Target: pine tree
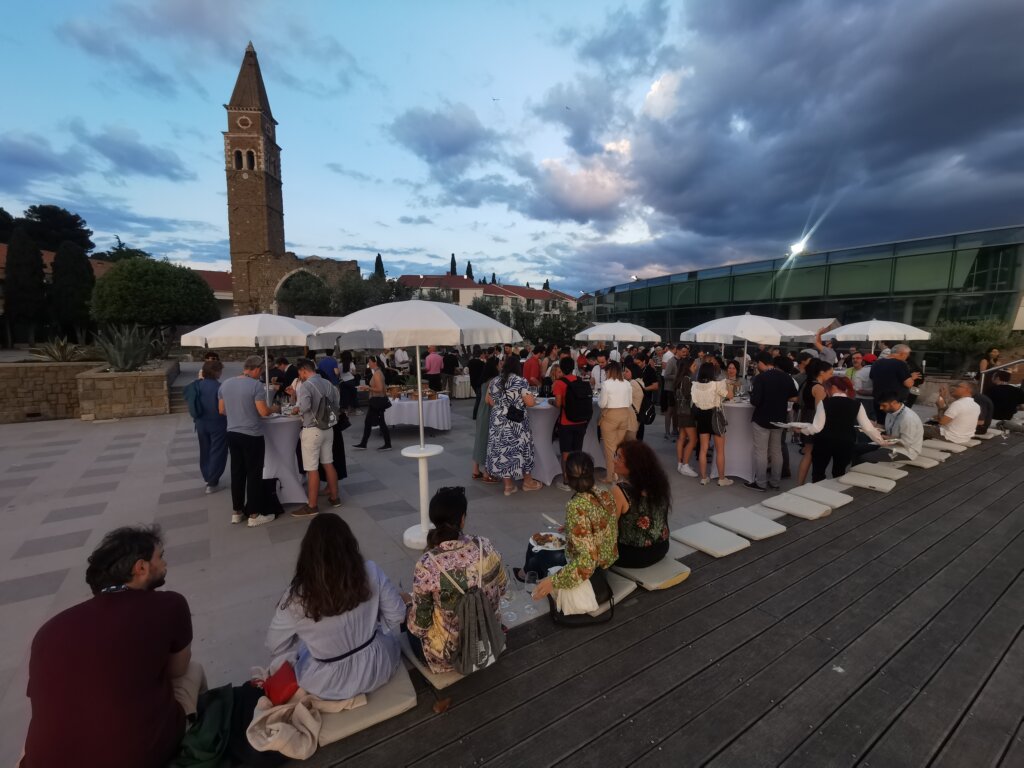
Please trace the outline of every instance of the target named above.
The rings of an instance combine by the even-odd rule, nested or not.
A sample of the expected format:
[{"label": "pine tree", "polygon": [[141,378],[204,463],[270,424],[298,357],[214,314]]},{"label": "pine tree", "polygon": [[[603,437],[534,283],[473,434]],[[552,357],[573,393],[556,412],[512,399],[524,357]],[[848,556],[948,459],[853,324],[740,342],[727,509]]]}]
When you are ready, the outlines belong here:
[{"label": "pine tree", "polygon": [[474,278],[473,273],[471,261],[467,261],[467,266],[465,276],[471,280]]},{"label": "pine tree", "polygon": [[374,277],[382,279],[386,279],[386,274],[383,263],[382,258],[380,252],[376,256],[374,271]]},{"label": "pine tree", "polygon": [[450,274],[454,276],[457,275],[457,266],[455,256],[453,252],[451,255],[450,270]]},{"label": "pine tree", "polygon": [[490,282],[492,285],[497,283],[496,278],[496,276],[494,272],[492,272]]},{"label": "pine tree", "polygon": [[66,241],[60,245],[55,255],[52,270],[52,281],[49,293],[49,299],[55,321],[63,334],[73,333],[78,343],[85,343],[85,332],[89,322],[89,305],[95,280],[92,266],[84,250],[76,242]]},{"label": "pine tree", "polygon": [[543,290],[550,290],[550,286],[549,281],[547,278],[544,282],[543,286]]},{"label": "pine tree", "polygon": [[45,308],[45,293],[44,266],[41,251],[23,228],[18,227],[12,233],[8,247],[4,290],[5,298],[5,317],[8,322],[9,333],[20,327],[26,329],[28,342],[34,345],[36,326],[43,319]]}]

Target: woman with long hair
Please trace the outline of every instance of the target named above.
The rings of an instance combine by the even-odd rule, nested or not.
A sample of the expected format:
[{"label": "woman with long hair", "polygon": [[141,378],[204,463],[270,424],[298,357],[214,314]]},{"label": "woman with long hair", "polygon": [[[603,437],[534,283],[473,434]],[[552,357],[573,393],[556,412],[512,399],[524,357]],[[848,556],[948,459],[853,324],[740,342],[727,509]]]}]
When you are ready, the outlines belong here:
[{"label": "woman with long hair", "polygon": [[[800,413],[798,421],[808,423],[813,419],[816,412],[817,405],[827,397],[827,391],[823,384],[831,375],[833,369],[831,365],[822,360],[813,357],[808,363],[805,369],[806,378],[800,391],[798,403],[800,408]],[[803,485],[811,469],[813,458],[814,436],[809,434],[801,435],[802,456],[798,472],[797,485]]]},{"label": "woman with long hair", "polygon": [[708,485],[709,479],[707,472],[707,451],[710,440],[714,440],[715,457],[718,471],[718,485],[722,487],[732,485],[733,481],[725,475],[725,422],[722,406],[723,401],[731,399],[724,379],[718,379],[719,370],[715,363],[708,361],[701,364],[697,373],[697,381],[692,384],[691,391],[694,418],[699,436],[698,463],[701,485]]},{"label": "woman with long hair", "polygon": [[678,435],[676,444],[677,470],[681,475],[689,477],[698,477],[698,473],[690,466],[690,460],[698,444],[697,426],[692,411],[692,385],[699,363],[697,358],[681,358],[678,365],[675,386],[675,424]]},{"label": "woman with long hair", "polygon": [[601,411],[598,423],[605,457],[605,482],[610,484],[615,482],[614,455],[620,443],[624,440],[631,421],[630,417],[635,418],[632,409],[632,388],[629,382],[623,379],[622,368],[618,362],[610,361],[604,368],[605,378],[599,396],[599,406]]},{"label": "woman with long hair", "polygon": [[831,376],[823,384],[829,396],[817,402],[814,419],[810,426],[802,429],[803,433],[815,435],[812,463],[812,482],[818,482],[825,479],[826,470],[831,462],[833,478],[842,476],[851,462],[857,440],[857,425],[876,445],[884,445],[884,439],[867,416],[862,403],[856,399],[852,382],[846,376]]},{"label": "woman with long hair", "polygon": [[427,535],[428,550],[415,565],[411,603],[408,610],[407,625],[413,650],[435,674],[451,671],[459,650],[461,626],[456,609],[461,593],[452,583],[451,578],[463,592],[476,586],[481,589],[495,615],[499,614],[501,596],[506,592],[507,580],[500,555],[487,538],[467,536],[464,532],[468,503],[462,487],[442,487],[433,495],[429,507],[429,518],[434,527]]},{"label": "woman with long hair", "polygon": [[[487,483],[495,483],[499,481],[490,475],[485,468],[490,423],[491,405],[484,399],[480,404],[475,423],[475,430],[473,452],[473,463],[472,478],[478,480],[482,480]],[[491,382],[498,376],[500,369],[500,359],[495,355],[490,355],[484,363],[481,388],[485,392],[489,387]]]},{"label": "woman with long hair", "polygon": [[522,479],[523,491],[536,491],[544,486],[532,477],[534,462],[534,447],[528,411],[537,401],[528,390],[528,382],[521,376],[522,366],[519,357],[512,355],[505,359],[500,376],[493,379],[488,387],[487,402],[491,407],[489,436],[485,466],[487,474],[504,479],[504,495],[509,496],[518,491],[515,480]]},{"label": "woman with long hair", "polygon": [[357,540],[346,522],[335,513],[321,513],[312,519],[302,540],[293,580],[278,605],[267,635],[266,644],[275,661],[288,660],[292,662],[299,685],[310,693],[327,700],[344,700],[375,690],[389,681],[400,663],[400,651],[397,633],[405,615],[405,604],[402,596],[373,561],[364,560]]},{"label": "woman with long hair", "polygon": [[615,471],[620,480],[613,490],[618,519],[618,565],[629,568],[644,568],[658,562],[667,554],[669,547],[668,515],[671,508],[671,494],[669,480],[657,456],[647,444],[633,440],[619,445],[615,460]]}]

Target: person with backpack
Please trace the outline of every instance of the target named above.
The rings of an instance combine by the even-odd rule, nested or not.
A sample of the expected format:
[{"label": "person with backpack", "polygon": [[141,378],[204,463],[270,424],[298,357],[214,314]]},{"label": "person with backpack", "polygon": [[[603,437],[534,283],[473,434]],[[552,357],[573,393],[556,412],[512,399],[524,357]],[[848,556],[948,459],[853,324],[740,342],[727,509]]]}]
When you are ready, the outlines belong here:
[{"label": "person with backpack", "polygon": [[564,480],[566,475],[565,466],[566,459],[571,452],[582,450],[585,436],[593,411],[592,390],[589,384],[573,375],[574,365],[572,359],[564,358],[558,362],[562,375],[553,385],[553,392],[556,404],[560,411],[558,426],[558,436],[563,474],[563,481],[558,485],[559,489],[567,492],[571,490]]},{"label": "person with backpack", "polygon": [[487,538],[464,534],[468,504],[463,487],[442,487],[432,497],[429,507],[429,518],[434,527],[427,535],[427,550],[415,566],[411,598],[406,625],[412,650],[435,674],[453,671],[467,674],[495,660],[504,649],[504,636],[499,619],[500,601],[507,588],[507,579],[501,556]]},{"label": "person with backpack", "polygon": [[340,507],[341,503],[338,497],[338,477],[334,464],[333,448],[334,430],[340,409],[339,390],[326,379],[317,375],[313,361],[303,359],[298,364],[298,376],[302,384],[298,392],[297,404],[302,421],[300,440],[303,468],[307,475],[307,504],[291,513],[293,517],[303,518],[314,517],[318,512],[318,497],[320,481],[320,467],[323,466],[328,485],[329,503],[332,507]]},{"label": "person with backpack", "polygon": [[223,370],[223,364],[218,360],[204,362],[199,377],[185,387],[183,394],[189,413],[193,420],[199,443],[200,452],[199,463],[207,494],[214,493],[225,470],[228,456],[227,437],[227,418],[218,411],[219,380]]}]

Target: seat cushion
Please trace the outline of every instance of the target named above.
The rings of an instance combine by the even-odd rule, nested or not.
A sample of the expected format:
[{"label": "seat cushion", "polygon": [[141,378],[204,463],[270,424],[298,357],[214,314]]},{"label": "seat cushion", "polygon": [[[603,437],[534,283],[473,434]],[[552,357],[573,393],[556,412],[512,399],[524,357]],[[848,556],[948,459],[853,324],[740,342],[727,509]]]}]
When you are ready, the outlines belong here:
[{"label": "seat cushion", "polygon": [[806,484],[801,486],[797,486],[789,490],[788,493],[825,505],[834,510],[847,504],[853,501],[853,497],[845,493],[823,487],[819,484]]},{"label": "seat cushion", "polygon": [[928,469],[938,466],[940,462],[934,459],[922,456],[920,456],[916,459],[910,460],[902,460],[897,462],[893,462],[894,466],[910,466]]},{"label": "seat cushion", "polygon": [[367,695],[367,704],[362,707],[336,713],[323,713],[319,742],[320,746],[330,744],[398,715],[416,706],[417,698],[409,673],[403,665],[399,665],[397,670],[388,683]]},{"label": "seat cushion", "polygon": [[712,515],[709,519],[712,523],[751,540],[760,540],[784,533],[787,527],[743,507],[725,512]]},{"label": "seat cushion", "polygon": [[843,484],[872,490],[880,492],[888,492],[895,488],[895,481],[890,479],[867,475],[856,472],[849,472],[837,479]]},{"label": "seat cushion", "polygon": [[944,451],[930,448],[922,448],[919,454],[919,456],[931,459],[938,462],[944,462],[949,458],[951,454]]},{"label": "seat cushion", "polygon": [[617,574],[633,581],[646,591],[653,591],[670,588],[684,581],[689,575],[691,570],[688,566],[666,556],[658,562],[645,568],[625,568],[617,566],[612,566],[611,570]]},{"label": "seat cushion", "polygon": [[951,453],[960,453],[967,450],[967,446],[954,443],[945,440],[935,439],[927,439],[922,442],[922,446],[925,448],[944,451]]},{"label": "seat cushion", "polygon": [[750,546],[749,540],[708,522],[700,522],[676,530],[670,534],[672,538],[685,544],[715,557],[723,557]]},{"label": "seat cushion", "polygon": [[979,434],[975,435],[975,440],[988,440],[1001,436],[1001,431],[989,428],[987,432],[983,434]]},{"label": "seat cushion", "polygon": [[[632,580],[618,574],[613,571],[609,571],[606,575],[607,580],[612,592],[615,604],[619,605],[637,589],[637,583]],[[588,612],[592,616],[599,616],[609,610],[610,606],[607,602],[601,604],[596,611]]]},{"label": "seat cushion", "polygon": [[865,462],[852,467],[851,471],[892,480],[898,480],[904,478],[909,474],[907,471],[894,467],[890,464],[882,463]]},{"label": "seat cushion", "polygon": [[817,519],[831,513],[831,508],[824,504],[799,496],[789,493],[783,493],[778,495],[764,499],[761,504],[766,507],[780,511],[790,515],[810,520]]},{"label": "seat cushion", "polygon": [[454,671],[442,673],[433,673],[425,663],[416,657],[411,647],[407,632],[400,632],[400,645],[403,656],[411,663],[434,688],[440,690],[446,688],[462,679],[463,675]]}]

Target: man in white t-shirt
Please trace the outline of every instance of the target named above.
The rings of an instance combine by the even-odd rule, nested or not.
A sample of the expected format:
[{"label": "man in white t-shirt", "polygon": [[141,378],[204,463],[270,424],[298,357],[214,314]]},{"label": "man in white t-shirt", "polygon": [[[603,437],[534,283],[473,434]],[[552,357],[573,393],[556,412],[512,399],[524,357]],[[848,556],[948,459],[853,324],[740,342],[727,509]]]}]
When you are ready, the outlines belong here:
[{"label": "man in white t-shirt", "polygon": [[965,444],[974,438],[981,412],[980,406],[973,398],[975,391],[975,385],[973,381],[962,380],[953,385],[952,389],[941,387],[936,403],[938,424],[929,424],[924,426],[924,437],[930,439],[943,439],[956,444]]},{"label": "man in white t-shirt", "polygon": [[399,372],[404,375],[409,373],[410,367],[410,358],[405,349],[399,347],[395,349],[394,356],[394,363]]}]

